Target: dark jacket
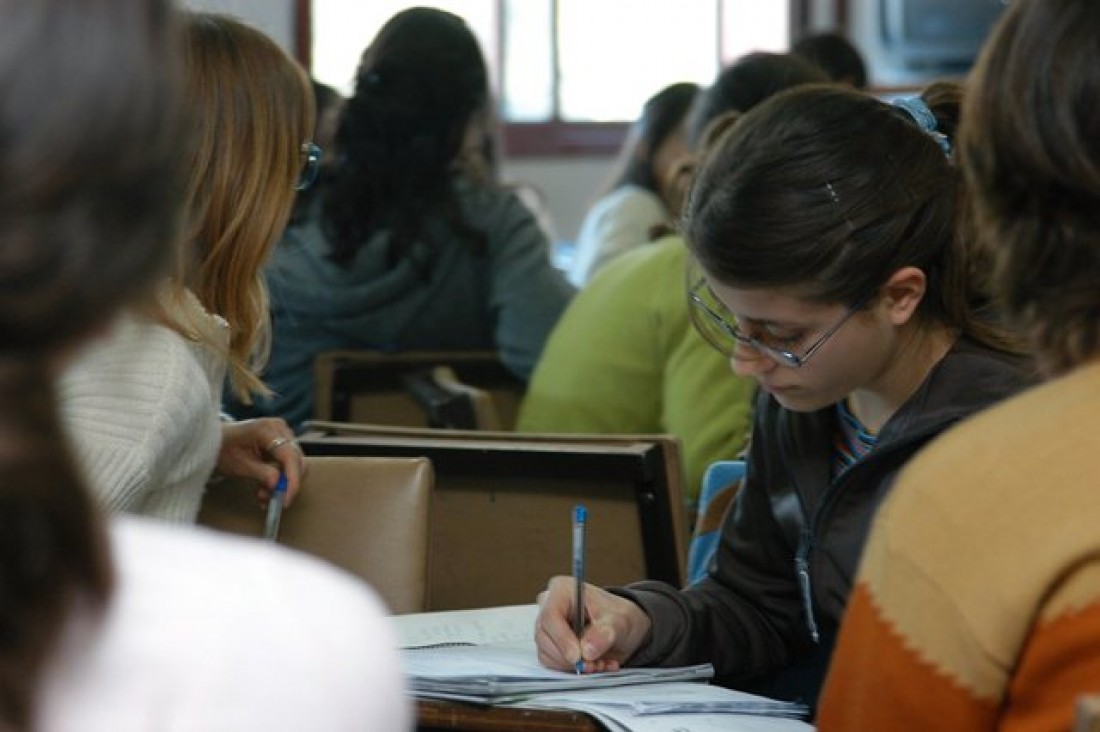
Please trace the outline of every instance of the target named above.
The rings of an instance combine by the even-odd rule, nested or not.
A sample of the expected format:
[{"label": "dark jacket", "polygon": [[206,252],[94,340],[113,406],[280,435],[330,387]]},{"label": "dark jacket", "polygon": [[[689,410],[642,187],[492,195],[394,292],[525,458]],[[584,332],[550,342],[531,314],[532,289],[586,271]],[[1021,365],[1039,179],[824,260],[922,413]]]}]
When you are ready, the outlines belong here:
[{"label": "dark jacket", "polygon": [[486,253],[479,254],[457,238],[444,217],[428,216],[424,231],[443,244],[433,255],[431,275],[425,282],[413,262],[427,250],[422,246],[393,268],[387,263],[389,231],[380,231],[344,266],[329,259],[330,245],[323,232],[319,205],[314,206],[305,220],[286,230],[263,273],[269,290],[272,322],[272,354],[262,377],[276,395],[249,408],[230,400],[225,409],[236,417],[281,416],[295,427],[313,415],[313,364],[318,352],[337,349],[410,350],[497,350],[503,363],[525,382],[531,374],[545,340],[575,291],[550,260],[550,244],[531,213],[511,191],[475,185],[461,178],[455,182],[456,194],[471,227],[486,234]]},{"label": "dark jacket", "polygon": [[757,403],[746,481],[724,522],[720,544],[707,577],[684,591],[656,582],[642,582],[614,591],[639,603],[653,619],[652,640],[629,661],[631,665],[676,665],[711,661],[723,683],[781,698],[796,699],[815,704],[873,515],[905,463],[933,438],[962,419],[1018,391],[1032,380],[1028,362],[960,339],[881,430],[875,447],[865,458],[832,480],[833,440],[837,427],[835,406],[809,413],[786,411],[765,393]]}]

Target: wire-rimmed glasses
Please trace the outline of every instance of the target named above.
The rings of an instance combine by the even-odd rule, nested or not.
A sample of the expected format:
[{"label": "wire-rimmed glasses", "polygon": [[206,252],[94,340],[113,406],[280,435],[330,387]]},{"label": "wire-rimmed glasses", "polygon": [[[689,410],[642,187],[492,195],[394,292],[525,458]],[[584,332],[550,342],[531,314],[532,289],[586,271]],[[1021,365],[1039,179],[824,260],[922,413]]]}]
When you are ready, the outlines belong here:
[{"label": "wire-rimmed glasses", "polygon": [[301,191],[310,187],[318,177],[323,149],[312,141],[303,142],[300,148],[301,164],[299,176],[295,184],[295,190]]},{"label": "wire-rimmed glasses", "polygon": [[729,358],[748,360],[752,358],[739,351],[738,346],[747,346],[759,353],[767,356],[784,366],[800,368],[862,307],[862,303],[850,307],[839,321],[829,328],[801,354],[795,353],[789,343],[769,342],[767,336],[749,335],[741,329],[737,320],[714,294],[702,275],[694,275],[689,271],[689,281],[688,292],[690,317],[694,327],[708,343]]}]

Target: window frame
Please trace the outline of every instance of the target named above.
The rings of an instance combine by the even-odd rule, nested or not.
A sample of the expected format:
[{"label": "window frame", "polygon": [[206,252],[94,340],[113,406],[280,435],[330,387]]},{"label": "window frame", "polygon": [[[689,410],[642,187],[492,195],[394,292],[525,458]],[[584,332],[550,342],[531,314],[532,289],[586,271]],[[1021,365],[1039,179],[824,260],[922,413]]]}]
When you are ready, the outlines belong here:
[{"label": "window frame", "polygon": [[[609,157],[614,156],[620,148],[631,121],[611,122],[571,122],[560,119],[555,108],[555,117],[541,122],[513,122],[501,121],[500,130],[504,156],[511,159]],[[293,14],[294,52],[297,59],[307,70],[311,68],[312,0],[294,0]],[[789,32],[791,39],[799,37],[809,29],[813,0],[786,0],[790,5],[790,25]],[[847,0],[833,0],[837,27],[847,27]],[[503,37],[497,32],[497,57],[503,58]],[[497,0],[497,13],[499,18],[503,13],[504,0]],[[720,29],[722,18],[722,6],[718,5],[717,21]],[[557,81],[555,77],[555,99],[557,96]]]}]

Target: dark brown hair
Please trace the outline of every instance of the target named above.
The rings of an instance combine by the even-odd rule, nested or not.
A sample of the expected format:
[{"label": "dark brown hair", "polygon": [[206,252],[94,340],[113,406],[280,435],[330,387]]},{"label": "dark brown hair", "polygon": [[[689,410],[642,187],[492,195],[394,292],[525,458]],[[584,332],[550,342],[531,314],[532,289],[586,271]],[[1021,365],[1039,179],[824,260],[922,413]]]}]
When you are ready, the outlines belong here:
[{"label": "dark brown hair", "polygon": [[0,200],[0,729],[32,728],[37,684],[67,615],[76,602],[101,607],[111,588],[110,563],[97,513],[78,476],[58,420],[53,374],[62,353],[75,345],[127,301],[151,291],[155,277],[167,273],[178,234],[184,132],[179,122],[178,47],[167,0],[39,0],[0,3]]},{"label": "dark brown hair", "polygon": [[667,86],[648,99],[643,106],[641,115],[633,122],[622,147],[608,185],[602,193],[605,194],[624,185],[634,185],[647,189],[658,196],[662,195],[658,173],[653,166],[655,154],[661,145],[683,124],[700,87],[693,83],[681,82]]},{"label": "dark brown hair", "polygon": [[970,185],[977,229],[995,260],[994,289],[1008,317],[1027,335],[1045,369],[1057,374],[1100,353],[1100,154],[1100,5],[1093,0],[1015,0],[1002,17],[978,61],[964,110],[959,156]]},{"label": "dark brown hair", "polygon": [[713,83],[697,97],[686,122],[686,133],[689,147],[697,149],[708,125],[719,116],[729,111],[746,112],[778,92],[803,84],[829,81],[828,77],[823,70],[808,61],[794,55],[764,52],[753,52],[740,57],[722,70]]},{"label": "dark brown hair", "polygon": [[971,275],[969,243],[958,233],[957,208],[960,193],[957,170],[934,138],[922,130],[905,112],[865,94],[837,85],[809,85],[783,92],[760,104],[733,124],[703,165],[690,196],[686,217],[687,242],[704,269],[721,282],[737,287],[800,287],[811,300],[855,306],[873,296],[894,271],[905,266],[919,267],[927,276],[928,290],[918,312],[925,321],[955,328],[988,345],[1012,349],[1012,339],[974,312],[974,303],[981,299]]},{"label": "dark brown hair", "polygon": [[386,260],[391,267],[402,261],[411,260],[426,279],[434,263],[436,251],[448,243],[431,239],[423,223],[436,214],[446,221],[454,237],[471,245],[474,251],[484,251],[488,236],[469,225],[453,190],[455,167],[470,120],[477,114],[486,113],[489,105],[488,71],[476,37],[460,16],[434,8],[416,7],[398,13],[385,23],[361,57],[353,96],[346,102],[335,139],[340,155],[321,191],[322,227],[330,243],[332,260],[346,265],[378,231],[390,231]]},{"label": "dark brown hair", "polygon": [[812,34],[801,39],[791,47],[791,53],[807,60],[824,70],[832,80],[843,83],[847,83],[858,89],[864,89],[867,85],[866,65],[858,49],[844,34],[836,31],[831,31]]}]

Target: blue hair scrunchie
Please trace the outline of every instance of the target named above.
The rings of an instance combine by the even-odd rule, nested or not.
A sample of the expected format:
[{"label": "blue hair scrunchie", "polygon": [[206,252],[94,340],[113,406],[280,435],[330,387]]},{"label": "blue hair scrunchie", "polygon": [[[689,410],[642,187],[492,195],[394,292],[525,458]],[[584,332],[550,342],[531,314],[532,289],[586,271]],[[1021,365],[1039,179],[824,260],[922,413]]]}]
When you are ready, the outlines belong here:
[{"label": "blue hair scrunchie", "polygon": [[920,129],[933,138],[939,145],[945,156],[950,157],[952,150],[951,142],[948,137],[938,130],[938,120],[922,98],[918,96],[895,99],[892,104],[906,112],[914,121]]}]

